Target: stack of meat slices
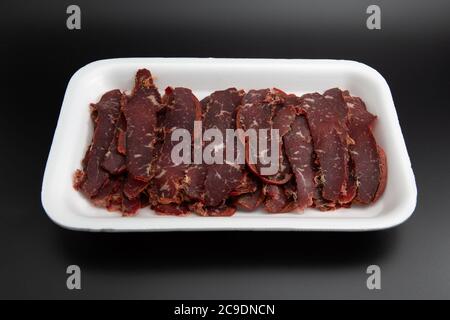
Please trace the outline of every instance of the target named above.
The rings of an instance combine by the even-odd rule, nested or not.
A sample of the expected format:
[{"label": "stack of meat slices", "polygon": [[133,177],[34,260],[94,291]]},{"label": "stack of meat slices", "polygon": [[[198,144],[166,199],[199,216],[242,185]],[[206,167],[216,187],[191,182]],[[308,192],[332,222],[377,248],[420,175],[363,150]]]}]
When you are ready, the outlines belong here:
[{"label": "stack of meat slices", "polygon": [[[247,92],[233,88],[217,91],[199,102],[190,89],[168,87],[162,97],[154,84],[150,71],[142,69],[136,73],[135,87],[129,96],[116,89],[105,93],[97,104],[91,104],[91,117],[94,124],[93,139],[82,162],[82,169],[74,173],[74,187],[85,195],[95,205],[132,216],[142,207],[149,206],[159,214],[182,215],[194,212],[202,216],[232,216],[237,209],[252,211],[262,205],[269,213],[301,212],[308,207],[329,210],[359,204],[367,205],[377,200],[384,191],[387,177],[386,155],[376,141],[371,130],[377,117],[368,112],[362,100],[336,88],[320,93],[310,93],[299,97],[276,89],[251,90]],[[228,163],[220,164],[173,164],[171,157],[172,148],[179,142],[171,141],[174,129],[185,129],[194,137],[194,121],[202,121],[202,130],[213,129],[219,130],[225,138],[227,129],[278,129],[280,141],[279,145],[278,172],[271,175],[262,175],[264,164],[255,154],[256,163],[248,161],[252,151],[247,140],[242,140],[245,146],[245,164]],[[196,145],[192,142],[191,155],[195,154]],[[208,147],[208,142],[204,143],[201,151]]]}]

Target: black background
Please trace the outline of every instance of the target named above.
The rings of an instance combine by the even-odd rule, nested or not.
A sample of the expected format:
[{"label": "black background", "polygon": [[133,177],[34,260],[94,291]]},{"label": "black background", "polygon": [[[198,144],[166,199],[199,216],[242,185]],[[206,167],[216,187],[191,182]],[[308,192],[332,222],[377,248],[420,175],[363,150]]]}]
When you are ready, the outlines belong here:
[{"label": "black background", "polygon": [[[287,298],[450,298],[450,174],[448,168],[449,107],[450,1],[377,1],[373,0],[247,1],[75,1],[2,1],[0,5],[2,114],[1,163],[2,168],[0,230],[0,298],[188,298],[192,299]],[[96,234],[64,230],[51,222],[41,206],[40,191],[45,164],[66,86],[72,74],[84,65],[99,58],[136,57],[211,57],[324,58],[357,60],[375,68],[384,76],[390,85],[417,181],[418,203],[414,215],[401,226],[389,230],[363,233],[201,232],[183,233]],[[382,291],[369,291],[366,287],[366,266],[377,263],[382,268]],[[70,32],[66,27],[66,9],[69,4],[79,4],[82,14],[82,30]],[[82,291],[66,290],[66,266],[76,264],[82,268]],[[368,4],[379,4],[382,11],[382,29],[372,31],[365,28]]]}]

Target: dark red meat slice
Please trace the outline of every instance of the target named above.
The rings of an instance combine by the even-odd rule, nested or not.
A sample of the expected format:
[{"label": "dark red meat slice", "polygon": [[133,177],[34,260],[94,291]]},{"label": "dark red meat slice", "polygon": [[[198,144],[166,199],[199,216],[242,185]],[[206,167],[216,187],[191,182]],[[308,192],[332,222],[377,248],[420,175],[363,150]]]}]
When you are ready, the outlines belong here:
[{"label": "dark red meat slice", "polygon": [[354,174],[356,179],[357,189],[356,196],[354,201],[358,203],[367,204],[377,199],[384,189],[386,181],[386,159],[383,151],[377,144],[371,129],[376,118],[377,117],[368,112],[364,103],[360,98],[350,96],[347,91],[343,95],[347,104],[349,112],[349,121],[350,137],[354,140],[354,144],[350,145],[350,151],[354,169]]},{"label": "dark red meat slice", "polygon": [[[135,82],[135,86],[131,96],[124,100],[122,109],[126,120],[126,165],[128,173],[131,179],[142,181],[148,183],[152,177],[152,163],[154,159],[154,151],[156,140],[157,118],[157,112],[160,108],[161,100],[160,94],[154,84],[150,71],[142,69],[137,72]],[[136,198],[145,187],[141,189],[126,189],[131,184],[126,184],[125,193],[129,198]]]},{"label": "dark red meat slice", "polygon": [[250,173],[246,171],[244,171],[243,176],[239,185],[232,191],[230,193],[231,196],[237,196],[242,195],[248,193],[252,193],[256,191],[258,187],[259,183],[257,179]]},{"label": "dark red meat slice", "polygon": [[186,169],[185,183],[185,190],[187,197],[191,200],[199,201],[203,201],[205,192],[205,185],[204,187],[206,177],[208,172],[207,166],[203,164],[193,165]]},{"label": "dark red meat slice", "polygon": [[138,197],[143,190],[147,187],[148,183],[148,182],[136,179],[131,175],[129,173],[124,183],[124,194],[130,199],[134,199]]},{"label": "dark red meat slice", "polygon": [[[205,181],[205,193],[204,202],[206,206],[214,207],[223,204],[233,190],[239,186],[244,177],[242,165],[235,163],[226,163],[226,147],[224,146],[222,151],[224,156],[224,163],[208,165]],[[211,94],[205,105],[205,112],[203,122],[203,126],[204,130],[215,128],[219,130],[224,138],[226,137],[226,129],[236,129],[236,112],[237,108],[241,103],[244,93],[234,88],[221,91],[217,91]],[[237,147],[235,149],[234,157],[237,158]]]},{"label": "dark red meat slice", "polygon": [[139,196],[133,199],[129,199],[127,196],[123,196],[122,199],[122,206],[121,210],[123,216],[134,216],[141,207],[141,204]]},{"label": "dark red meat slice", "polygon": [[117,122],[117,124],[114,137],[105,156],[102,167],[111,174],[116,175],[122,173],[126,168],[125,158],[124,154],[120,152],[119,143],[123,143],[123,141],[120,141],[125,134],[125,126],[126,122],[122,115]]},{"label": "dark red meat slice", "polygon": [[104,207],[111,211],[120,211],[122,207],[116,207],[115,204],[118,200],[121,204],[122,184],[121,179],[112,178],[112,179],[107,181],[105,184],[99,191],[91,200],[93,204],[100,207]]},{"label": "dark red meat slice", "polygon": [[89,197],[95,196],[99,191],[102,186],[108,182],[109,175],[101,166],[108,149],[113,139],[117,121],[120,114],[120,102],[123,94],[118,90],[113,90],[104,94],[98,103],[91,105],[95,128],[91,145],[83,161],[84,167],[84,174],[77,174],[78,179],[74,184],[75,188],[79,188],[85,194]]},{"label": "dark red meat slice", "polygon": [[238,208],[249,211],[253,211],[254,210],[260,206],[264,200],[264,195],[261,187],[259,185],[256,190],[253,192],[240,195],[235,199],[234,203]]},{"label": "dark red meat slice", "polygon": [[[238,111],[236,120],[237,126],[245,131],[249,129],[255,129],[258,135],[260,129],[279,129],[283,133],[283,121],[292,116],[288,110],[279,111],[283,106],[281,96],[278,91],[267,89],[251,90],[244,96],[241,106]],[[270,175],[262,175],[261,169],[270,166],[261,164],[259,155],[264,150],[251,150],[247,139],[246,143],[246,159],[249,169],[265,182],[271,184],[285,184],[291,177],[287,163],[283,157],[282,146],[282,137],[280,133],[279,168],[278,174]],[[270,130],[267,133],[268,138],[267,153],[271,155],[271,141]],[[250,153],[254,155],[257,161],[256,165],[249,162]],[[279,112],[279,116],[277,117],[277,112]]]},{"label": "dark red meat slice", "polygon": [[314,180],[315,173],[313,169],[313,149],[312,140],[307,122],[304,116],[298,115],[292,123],[289,132],[285,135],[283,140],[286,153],[294,174],[296,183],[297,197],[297,207],[299,210],[303,210],[307,207],[311,206],[315,187]]},{"label": "dark red meat slice", "polygon": [[219,206],[213,207],[207,207],[202,204],[203,203],[198,202],[193,204],[190,207],[191,210],[201,216],[214,216],[218,217],[222,216],[233,216],[236,211],[236,207],[230,204],[226,203]]},{"label": "dark red meat slice", "polygon": [[338,93],[339,89],[330,89],[322,95],[315,93],[302,96],[301,111],[306,115],[313,140],[314,149],[319,170],[317,181],[321,190],[321,195],[326,202],[331,202],[338,204],[345,199],[347,192],[347,186],[349,179],[349,158],[348,145],[352,142],[348,133],[347,121],[348,111],[346,104],[343,100],[338,98]]},{"label": "dark red meat slice", "polygon": [[105,184],[95,196],[91,200],[94,205],[107,208],[109,212],[110,211],[119,211],[125,216],[129,216],[133,215],[142,207],[140,197],[133,199],[129,199],[123,194],[124,184],[124,177],[120,176],[116,177],[115,176],[108,180]]},{"label": "dark red meat slice", "polygon": [[[216,208],[214,207],[221,207],[232,191],[239,186],[244,178],[243,166],[235,163],[227,163],[226,158],[227,147],[224,145],[222,149],[218,151],[223,153],[224,159],[224,163],[220,164],[207,164],[205,163],[191,166],[187,170],[186,177],[189,184],[186,188],[186,193],[189,199],[200,202],[192,206],[196,212],[203,215],[210,213],[214,215],[232,214],[230,211]],[[233,88],[215,92],[201,101],[203,116],[202,127],[203,131],[210,129],[215,129],[219,130],[223,137],[226,138],[226,129],[235,129],[235,124],[236,110],[242,100],[243,92]],[[237,154],[237,147],[233,156],[236,158]],[[205,142],[206,147],[210,142]]]},{"label": "dark red meat slice", "polygon": [[162,204],[179,203],[184,199],[181,190],[186,189],[186,185],[190,182],[185,180],[187,170],[190,165],[184,164],[175,165],[171,158],[172,148],[180,142],[171,140],[172,132],[176,129],[187,129],[192,138],[194,133],[194,121],[201,120],[201,107],[199,102],[189,89],[183,88],[167,88],[164,99],[166,102],[166,109],[162,125],[164,132],[163,137],[163,141],[159,157],[157,162],[154,180],[157,194],[158,202]]},{"label": "dark red meat slice", "polygon": [[293,211],[297,206],[295,195],[296,195],[295,188],[290,182],[285,185],[281,186],[280,185],[266,184],[263,189],[265,197],[264,204],[265,209],[270,213],[284,213]]},{"label": "dark red meat slice", "polygon": [[[126,129],[124,130],[119,130],[117,140],[117,150],[119,154],[126,156]],[[124,126],[126,121],[124,119]]]},{"label": "dark red meat slice", "polygon": [[168,215],[183,216],[189,214],[189,209],[183,204],[178,204],[173,203],[169,204],[158,204],[153,208],[158,215]]},{"label": "dark red meat slice", "polygon": [[380,159],[380,182],[377,191],[373,200],[373,202],[377,201],[381,196],[384,192],[387,182],[387,170],[388,172],[387,164],[387,160],[386,155],[383,149],[379,146],[378,147],[378,152]]},{"label": "dark red meat slice", "polygon": [[[203,201],[204,199],[205,190],[204,185],[207,173],[207,165],[203,163],[199,164],[194,164],[188,167],[186,171],[185,181],[188,182],[185,186],[185,192],[188,199],[194,201]],[[200,101],[201,110],[202,116],[202,125],[204,121],[203,118],[206,112],[207,105],[209,101],[209,96]],[[202,147],[202,153],[203,151],[203,144]]]},{"label": "dark red meat slice", "polygon": [[[341,195],[340,201],[340,205],[344,207],[350,207],[352,202],[354,199],[356,195],[357,191],[357,180],[355,175],[355,171],[354,162],[352,158],[351,153],[349,159],[349,164],[348,179],[346,189],[346,193]],[[349,145],[349,150],[350,152],[351,145]]]},{"label": "dark red meat slice", "polygon": [[205,182],[205,197],[204,201],[207,206],[217,206],[223,203],[228,197],[234,188],[236,188],[240,183],[243,177],[242,171],[240,165],[233,166],[225,164],[214,164],[209,167]]}]

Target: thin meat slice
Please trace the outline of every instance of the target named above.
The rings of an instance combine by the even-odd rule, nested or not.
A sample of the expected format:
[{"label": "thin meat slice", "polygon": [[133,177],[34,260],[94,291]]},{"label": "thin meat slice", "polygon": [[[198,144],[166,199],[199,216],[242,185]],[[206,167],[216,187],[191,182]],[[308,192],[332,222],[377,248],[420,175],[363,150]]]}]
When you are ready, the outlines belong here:
[{"label": "thin meat slice", "polygon": [[173,148],[180,142],[171,140],[172,133],[177,129],[186,129],[193,138],[194,132],[194,121],[201,121],[201,107],[199,102],[190,89],[184,88],[177,88],[173,89],[169,87],[166,90],[166,94],[164,98],[166,102],[166,109],[164,117],[162,121],[163,135],[163,140],[159,157],[157,161],[154,179],[155,187],[157,194],[157,199],[160,204],[181,203],[183,199],[182,191],[190,182],[185,180],[186,172],[190,165],[181,163],[177,165],[172,161],[171,154]]},{"label": "thin meat slice", "polygon": [[263,188],[264,196],[265,194],[264,207],[268,213],[285,213],[290,212],[296,209],[297,205],[295,196],[296,198],[295,186],[293,186],[291,182],[290,182],[282,186],[280,185],[266,184]]},{"label": "thin meat slice", "polygon": [[[233,159],[227,162],[226,156],[227,150],[225,145],[226,133],[227,129],[235,129],[236,121],[236,111],[242,100],[244,93],[243,91],[239,91],[235,88],[230,88],[225,90],[217,91],[201,101],[203,114],[202,121],[203,134],[206,130],[213,129],[218,131],[224,139],[222,144],[215,148],[213,152],[218,152],[222,153],[223,159],[223,163],[203,164],[194,165],[189,168],[186,175],[190,184],[187,188],[186,192],[190,199],[199,201],[190,207],[200,215],[229,215],[233,213],[229,210],[224,210],[223,205],[233,191],[241,184],[245,177],[242,165],[236,162],[238,149],[234,148]],[[206,148],[212,143],[218,143],[214,141],[204,143]]]},{"label": "thin meat slice", "polygon": [[232,191],[230,193],[231,196],[238,196],[243,195],[247,193],[251,193],[255,192],[258,188],[259,186],[259,182],[255,176],[249,172],[244,170],[243,175],[243,176],[239,185]]},{"label": "thin meat slice", "polygon": [[372,129],[376,116],[367,111],[365,104],[360,98],[350,96],[348,92],[344,92],[343,95],[348,107],[349,113],[349,123],[350,135],[355,143],[350,146],[350,152],[353,163],[357,188],[356,195],[354,202],[364,204],[368,204],[376,200],[384,190],[386,182],[386,158],[383,150],[377,144],[372,132]]},{"label": "thin meat slice", "polygon": [[[273,118],[272,129],[279,129],[279,164],[280,166],[278,176],[281,177],[285,177],[279,182],[287,182],[291,178],[293,173],[291,165],[288,159],[284,145],[284,136],[291,130],[291,126],[296,117],[297,109],[293,106],[283,102],[281,105],[279,105]],[[280,90],[276,89],[277,94],[282,97],[283,101],[285,101],[286,94]],[[269,183],[272,181],[262,180],[267,183]]]},{"label": "thin meat slice", "polygon": [[305,117],[299,114],[295,119],[291,125],[290,130],[284,137],[284,147],[295,177],[297,194],[297,209],[303,210],[313,204],[313,197],[315,186],[314,179],[315,173],[313,169],[313,149],[312,140],[307,122]]},{"label": "thin meat slice", "polygon": [[[349,128],[350,124],[349,120],[350,116],[348,105],[345,100],[343,91],[337,88],[332,89],[328,90],[324,93],[325,98],[331,100],[334,105],[336,109],[344,120],[344,126],[347,130],[347,134],[345,138],[347,143],[347,149],[350,151],[351,146],[355,143],[351,137]],[[345,188],[341,193],[339,200],[339,206],[349,207],[352,201],[356,195],[357,186],[357,182],[354,174],[354,161],[353,161],[350,153],[349,153],[346,160],[348,165],[347,166],[347,178]]]},{"label": "thin meat slice", "polygon": [[124,182],[124,194],[130,199],[134,199],[138,197],[141,193],[147,186],[148,182],[136,179],[130,174],[128,174],[125,181]]},{"label": "thin meat slice", "polygon": [[238,165],[234,166],[226,164],[214,164],[209,168],[206,176],[205,183],[205,194],[204,203],[208,206],[212,206],[212,207],[221,205],[228,198],[230,194],[240,183],[243,177],[242,168]]},{"label": "thin meat slice", "polygon": [[208,173],[208,169],[206,165],[202,164],[197,165],[193,165],[187,168],[185,178],[185,191],[186,195],[190,200],[195,201],[204,201],[205,195],[205,183],[206,177]]},{"label": "thin meat slice", "polygon": [[[258,136],[260,133],[260,129],[266,130],[267,134],[267,150],[255,150],[250,146],[248,138],[245,142],[246,148],[246,161],[249,169],[254,173],[262,180],[266,183],[273,184],[284,184],[292,177],[287,166],[287,162],[283,159],[283,155],[281,145],[281,138],[280,136],[279,165],[279,169],[277,173],[272,175],[262,175],[261,169],[271,165],[265,165],[261,163],[261,154],[266,153],[270,155],[272,151],[271,148],[271,138],[270,129],[282,129],[282,118],[287,115],[280,116],[280,120],[273,120],[279,110],[283,106],[281,96],[278,90],[261,89],[259,90],[251,90],[244,96],[241,107],[239,108],[236,119],[237,127],[244,130],[255,129]],[[256,160],[255,164],[250,162],[250,154],[254,155]],[[279,126],[281,127],[274,127],[274,123]]]},{"label": "thin meat slice", "polygon": [[[157,112],[160,108],[161,98],[159,93],[153,82],[152,76],[149,70],[145,69],[139,69],[136,75],[135,86],[131,96],[124,100],[122,109],[126,120],[126,164],[129,180],[136,180],[148,183],[152,177],[152,165],[154,158],[157,124]],[[137,184],[127,183],[124,192],[130,199],[136,198],[145,188],[146,184],[140,189],[128,189],[127,186]]]},{"label": "thin meat slice", "polygon": [[[221,148],[217,149],[217,152],[223,152],[223,163],[207,165],[207,172],[204,185],[205,189],[204,203],[206,206],[213,207],[223,204],[233,190],[239,186],[244,176],[243,169],[243,165],[236,163],[237,154],[238,150],[235,148],[232,162],[227,162],[226,157],[227,150],[225,146],[225,140]],[[227,129],[236,129],[236,112],[237,108],[241,103],[244,92],[233,88],[226,89],[228,90],[217,91],[210,95],[205,106],[205,113],[203,119],[203,126],[204,130],[213,129],[217,129],[225,139]]]},{"label": "thin meat slice", "polygon": [[[205,190],[204,185],[208,169],[205,163],[191,165],[186,171],[185,182],[186,180],[185,189],[186,197],[192,201],[203,201],[204,199]],[[201,110],[202,116],[202,125],[205,119],[203,119],[207,109],[207,105],[209,101],[209,96],[200,101]],[[192,155],[192,160],[194,160],[194,155]],[[201,145],[203,153],[203,144],[202,147]]]},{"label": "thin meat slice", "polygon": [[106,182],[95,196],[91,198],[91,202],[96,206],[107,208],[110,211],[120,211],[122,206],[116,206],[117,202],[121,203],[122,195],[122,178],[112,178]]},{"label": "thin meat slice", "polygon": [[126,196],[122,196],[122,204],[121,211],[123,216],[132,216],[136,214],[137,212],[141,207],[141,202],[139,197],[133,198],[134,199],[130,199]]},{"label": "thin meat slice", "polygon": [[387,158],[384,150],[379,146],[378,147],[378,152],[380,159],[380,182],[376,193],[374,198],[372,202],[374,202],[378,200],[384,192],[386,187],[387,181],[387,170],[388,172],[387,163]]},{"label": "thin meat slice", "polygon": [[221,205],[213,207],[204,206],[201,202],[197,202],[195,203],[194,203],[189,206],[190,210],[196,213],[201,216],[222,217],[227,216],[233,216],[236,211],[236,207],[230,203],[225,203]]},{"label": "thin meat slice", "polygon": [[189,208],[184,204],[179,204],[171,203],[169,204],[158,204],[155,206],[153,208],[158,215],[165,215],[184,216],[188,214],[189,214]]},{"label": "thin meat slice", "polygon": [[349,179],[349,156],[348,147],[352,142],[348,133],[347,121],[348,109],[345,103],[336,98],[335,91],[340,89],[330,89],[322,95],[315,93],[303,95],[300,107],[301,112],[306,115],[314,145],[315,157],[319,170],[316,177],[317,186],[321,191],[321,195],[326,202],[330,202],[338,205],[343,200],[347,193],[347,186]]},{"label": "thin meat slice", "polygon": [[117,122],[117,124],[114,137],[105,156],[102,166],[108,172],[113,175],[117,175],[125,171],[126,167],[126,159],[124,154],[121,149],[124,142],[125,128],[126,123],[125,119],[122,114]]},{"label": "thin meat slice", "polygon": [[104,170],[101,166],[113,138],[116,126],[120,113],[120,102],[122,98],[122,93],[118,90],[113,90],[104,94],[98,103],[91,105],[92,112],[91,114],[95,127],[92,142],[83,161],[84,166],[83,171],[75,174],[75,178],[74,187],[80,189],[87,197],[93,197],[98,193],[102,186],[108,182],[109,176],[108,172]]},{"label": "thin meat slice", "polygon": [[100,190],[91,200],[94,205],[101,207],[105,207],[109,211],[117,211],[121,212],[123,216],[131,216],[135,214],[142,206],[140,197],[132,199],[128,199],[123,193],[124,187],[124,176],[118,175],[120,176],[112,176],[105,184]]},{"label": "thin meat slice", "polygon": [[264,194],[262,189],[259,185],[256,190],[250,193],[240,194],[242,195],[237,196],[234,202],[234,205],[241,209],[248,211],[252,211],[259,207],[263,202],[264,200]]},{"label": "thin meat slice", "polygon": [[228,217],[234,215],[236,211],[236,207],[230,204],[223,204],[223,205],[216,207],[207,207],[205,213],[206,211],[206,216],[219,217]]}]

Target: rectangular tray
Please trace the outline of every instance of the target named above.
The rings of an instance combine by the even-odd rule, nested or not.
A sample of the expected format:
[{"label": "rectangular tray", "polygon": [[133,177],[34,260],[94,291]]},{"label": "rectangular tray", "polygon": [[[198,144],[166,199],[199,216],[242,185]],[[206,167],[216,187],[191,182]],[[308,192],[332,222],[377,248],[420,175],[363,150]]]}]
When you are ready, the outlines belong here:
[{"label": "rectangular tray", "polygon": [[[417,195],[416,184],[389,87],[384,79],[378,72],[364,64],[342,60],[230,59],[201,58],[122,58],[92,62],[75,73],[68,84],[47,163],[42,186],[42,204],[49,217],[60,226],[71,229],[93,231],[234,230],[318,230],[357,231],[383,229],[395,226],[406,220],[414,211]],[[307,209],[303,213],[269,214],[260,209],[254,212],[237,212],[233,217],[200,217],[193,214],[186,217],[158,216],[148,208],[141,209],[136,217],[125,217],[91,205],[83,196],[72,188],[72,178],[74,171],[78,169],[92,135],[89,104],[98,101],[103,93],[111,89],[132,90],[135,72],[140,68],[148,68],[155,78],[156,84],[161,91],[167,86],[181,86],[190,88],[199,100],[216,90],[234,87],[246,90],[259,88],[276,87],[286,92],[300,95],[307,92],[321,92],[334,86],[349,90],[351,94],[361,97],[366,103],[368,110],[378,116],[374,131],[377,141],[385,150],[388,162],[388,179],[385,193],[374,205],[360,206],[329,212],[321,212],[315,209]]]}]

